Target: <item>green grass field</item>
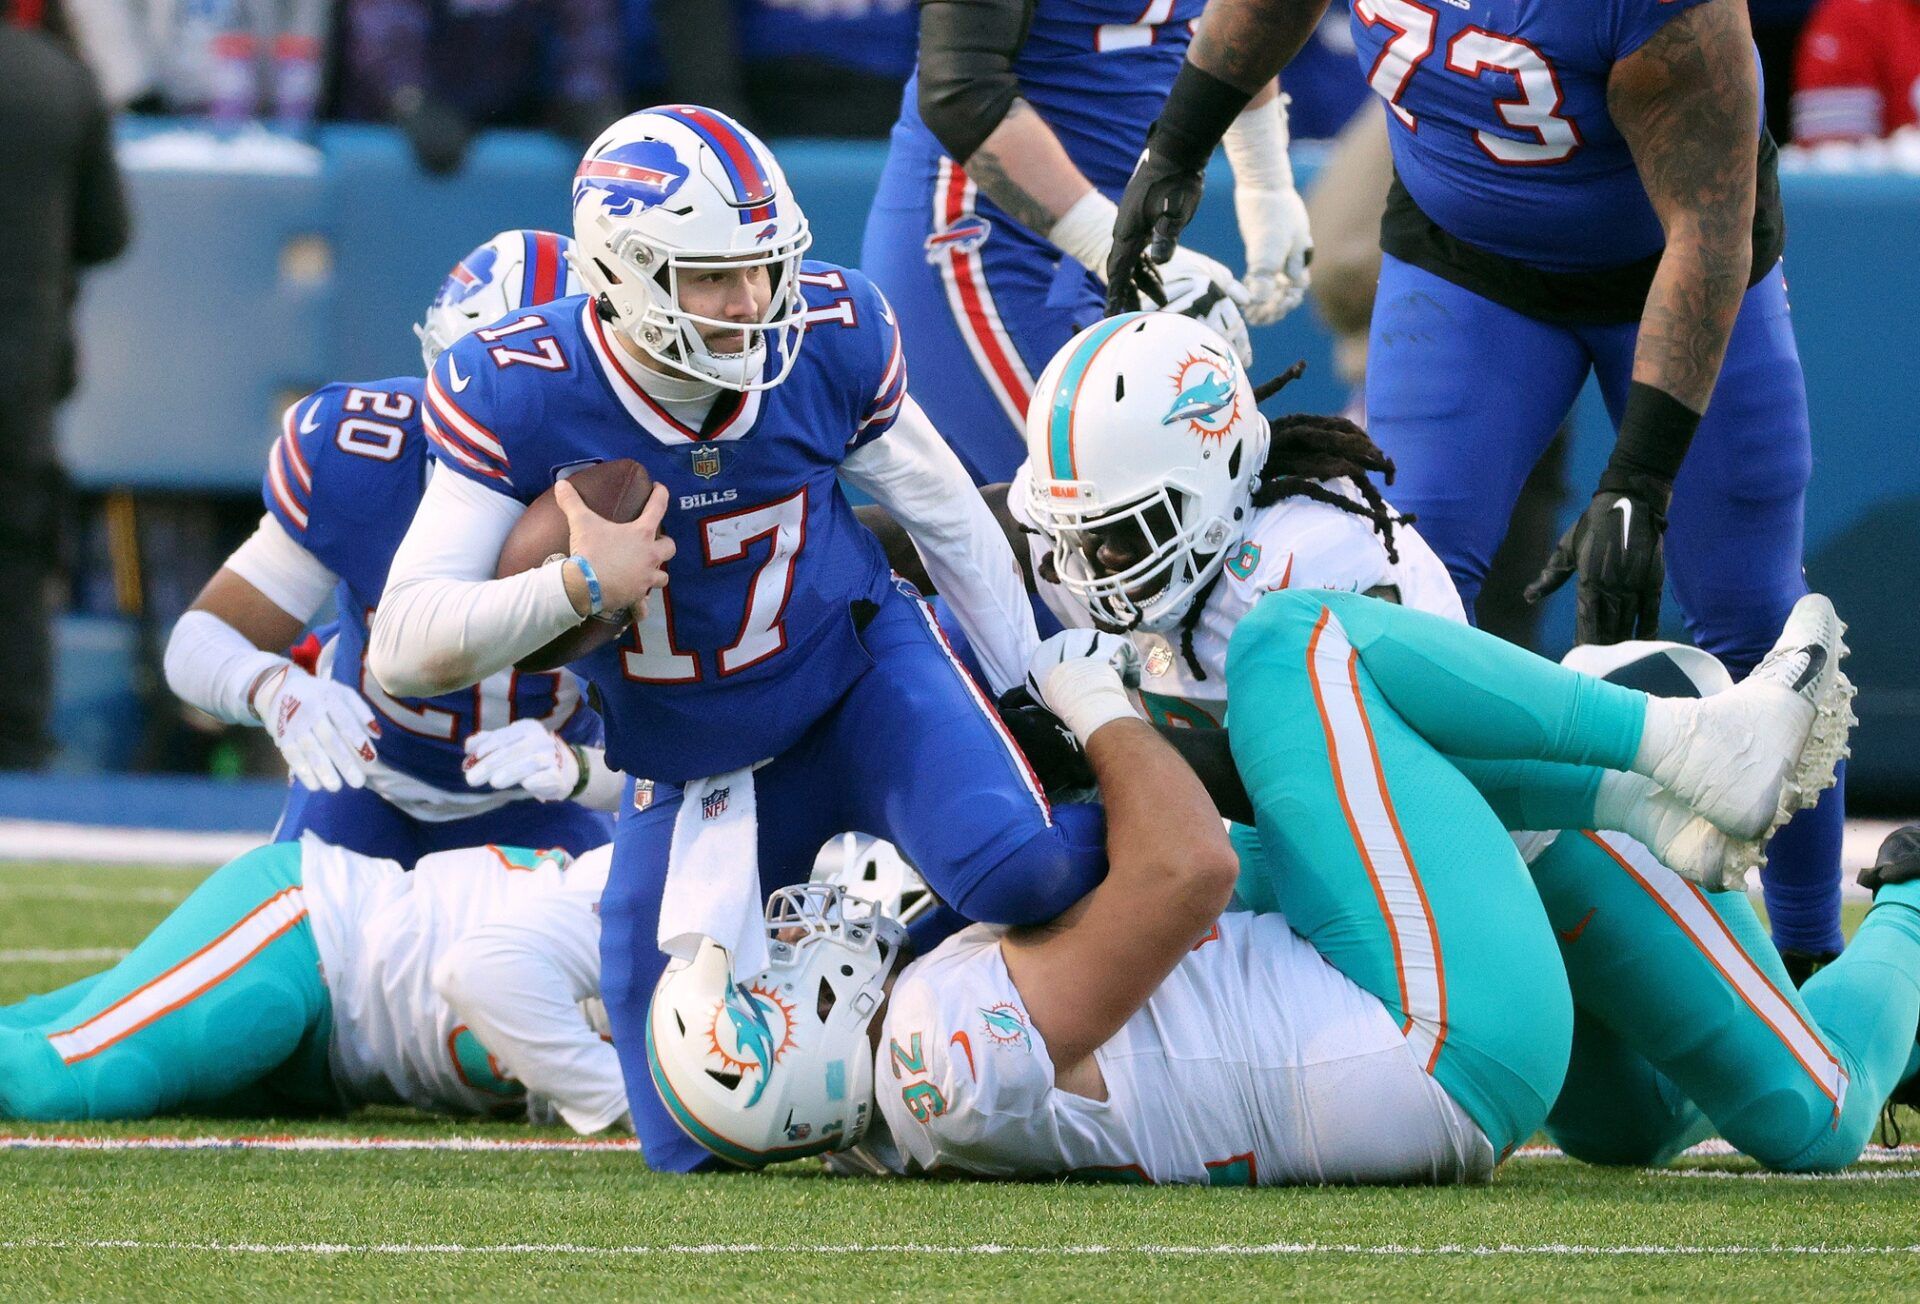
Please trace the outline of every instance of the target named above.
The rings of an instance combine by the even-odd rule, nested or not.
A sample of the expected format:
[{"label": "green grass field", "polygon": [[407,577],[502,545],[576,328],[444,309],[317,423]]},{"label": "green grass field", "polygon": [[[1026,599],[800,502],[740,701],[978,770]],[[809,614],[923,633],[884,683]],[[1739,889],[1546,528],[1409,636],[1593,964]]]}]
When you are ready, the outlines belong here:
[{"label": "green grass field", "polygon": [[[1487,1189],[1257,1191],[880,1183],[830,1179],[808,1164],[760,1177],[654,1178],[630,1151],[33,1149],[18,1138],[240,1137],[393,1138],[416,1142],[569,1140],[568,1134],[383,1111],[322,1124],[183,1120],[141,1125],[0,1126],[14,1143],[0,1146],[0,1298],[498,1297],[810,1299],[1017,1294],[1031,1299],[1218,1298],[1230,1295],[1519,1299],[1627,1294],[1797,1300],[1826,1296],[1920,1298],[1920,1159],[1885,1159],[1821,1180],[1766,1177],[1740,1159],[1685,1159],[1666,1172],[1609,1172],[1554,1158],[1516,1158]],[[0,864],[0,1002],[70,981],[111,961],[189,891],[200,875],[176,870]]]}]

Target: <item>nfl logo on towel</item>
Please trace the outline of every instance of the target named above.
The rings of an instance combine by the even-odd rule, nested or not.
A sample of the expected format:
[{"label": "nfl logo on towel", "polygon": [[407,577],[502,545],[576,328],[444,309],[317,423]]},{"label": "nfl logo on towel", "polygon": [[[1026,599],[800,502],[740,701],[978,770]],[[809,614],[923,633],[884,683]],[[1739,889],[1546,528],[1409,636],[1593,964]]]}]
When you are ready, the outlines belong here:
[{"label": "nfl logo on towel", "polygon": [[702,819],[711,821],[725,812],[728,806],[731,787],[723,787],[706,794],[702,799]]},{"label": "nfl logo on towel", "polygon": [[707,445],[694,448],[691,453],[691,467],[693,474],[703,479],[710,479],[719,475],[721,468],[720,451],[716,445]]}]

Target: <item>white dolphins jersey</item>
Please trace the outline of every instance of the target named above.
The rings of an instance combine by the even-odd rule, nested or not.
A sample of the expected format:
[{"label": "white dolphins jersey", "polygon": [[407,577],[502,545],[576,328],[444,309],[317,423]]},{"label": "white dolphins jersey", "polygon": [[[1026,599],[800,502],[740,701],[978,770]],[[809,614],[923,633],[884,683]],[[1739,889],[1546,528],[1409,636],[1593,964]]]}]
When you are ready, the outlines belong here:
[{"label": "white dolphins jersey", "polygon": [[[1265,594],[1290,588],[1381,594],[1406,606],[1465,623],[1465,611],[1448,571],[1411,524],[1400,522],[1393,531],[1398,561],[1389,560],[1384,541],[1367,519],[1314,500],[1296,496],[1253,511],[1243,542],[1208,595],[1193,629],[1193,652],[1202,672],[1196,675],[1181,651],[1181,636],[1137,632],[1132,636],[1142,656],[1141,704],[1156,723],[1215,728],[1224,721],[1226,705],[1225,663],[1228,643],[1237,624]],[[1091,615],[1061,586],[1036,580],[1036,587],[1054,614],[1069,627],[1091,627]],[[1024,464],[1012,483],[1008,503],[1016,520],[1032,528],[1026,505],[1027,470]],[[1324,487],[1358,502],[1361,497],[1347,480],[1321,482]],[[1028,536],[1035,568],[1050,546],[1038,533]]]},{"label": "white dolphins jersey", "polygon": [[1443,1182],[1482,1180],[1493,1171],[1492,1147],[1424,1069],[1382,1004],[1333,968],[1274,914],[1227,913],[1096,1056],[1108,1099],[1092,1100],[1056,1088],[1048,1050],[1007,970],[996,931],[976,924],[908,966],[894,985],[877,1052],[875,1077],[880,1119],[856,1156],[898,1174],[955,1172],[988,1177],[1068,1176],[1158,1184],[1269,1185],[1360,1181]]},{"label": "white dolphins jersey", "polygon": [[302,885],[332,1009],[330,1063],[335,1083],[349,1104],[402,1103],[432,1112],[542,1117],[555,1110],[578,1131],[594,1132],[617,1121],[627,1109],[615,1051],[588,1023],[599,985],[599,904],[612,854],[606,847],[571,862],[564,852],[537,853],[486,846],[427,855],[408,873],[395,862],[346,851],[308,835],[302,839]]}]

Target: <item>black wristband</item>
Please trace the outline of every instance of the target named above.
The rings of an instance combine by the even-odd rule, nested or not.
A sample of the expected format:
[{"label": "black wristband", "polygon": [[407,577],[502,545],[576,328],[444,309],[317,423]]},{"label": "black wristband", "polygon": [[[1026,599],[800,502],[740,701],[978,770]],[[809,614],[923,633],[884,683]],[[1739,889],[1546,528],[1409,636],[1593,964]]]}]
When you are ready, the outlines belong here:
[{"label": "black wristband", "polygon": [[1602,490],[1622,490],[1648,477],[1665,483],[1669,488],[1676,477],[1702,416],[1657,387],[1635,381],[1631,383],[1614,450],[1599,485]]},{"label": "black wristband", "polygon": [[1149,133],[1149,147],[1155,155],[1189,171],[1203,171],[1226,130],[1245,108],[1253,96],[1188,62],[1183,62],[1161,114]]}]

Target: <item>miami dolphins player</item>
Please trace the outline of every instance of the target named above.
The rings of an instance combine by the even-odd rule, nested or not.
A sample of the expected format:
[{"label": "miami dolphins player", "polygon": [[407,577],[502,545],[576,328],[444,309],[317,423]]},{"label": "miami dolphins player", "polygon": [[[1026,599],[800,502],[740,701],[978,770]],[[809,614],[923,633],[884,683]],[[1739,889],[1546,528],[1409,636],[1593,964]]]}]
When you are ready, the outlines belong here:
[{"label": "miami dolphins player", "polygon": [[311,834],[248,852],[218,869],[114,967],[53,992],[0,1008],[0,1118],[44,1120],[136,1119],[183,1112],[272,1116],[398,1103],[435,1113],[562,1119],[583,1135],[620,1122],[626,1098],[615,1054],[595,1026],[599,974],[597,905],[612,852],[605,847],[572,861],[565,852],[486,846],[428,854],[414,868],[330,846]]},{"label": "miami dolphins player", "polygon": [[[633,614],[622,636],[575,663],[603,701],[610,764],[634,778],[616,830],[614,870],[602,912],[607,1004],[649,1164],[682,1170],[708,1158],[675,1126],[646,1073],[644,1013],[667,947],[706,935],[733,949],[758,947],[764,891],[803,881],[826,838],[851,830],[891,840],[948,903],[970,917],[1011,923],[1049,918],[1084,893],[1102,869],[1097,811],[1049,804],[986,699],[943,642],[927,608],[890,576],[880,544],[853,517],[840,478],[879,499],[914,539],[998,692],[1018,682],[1037,638],[1012,551],[951,451],[908,394],[899,328],[885,299],[858,271],[806,260],[808,224],[770,151],[727,117],[694,105],[670,105],[635,113],[610,127],[585,155],[574,180],[574,261],[590,293],[511,316],[454,344],[427,381],[427,425],[440,459],[373,620],[370,669],[391,692],[433,695],[485,677],[599,612]],[[551,488],[571,527],[571,555],[520,575],[493,578],[502,543],[526,508]],[[606,458],[638,459],[656,487],[637,520],[617,525],[587,510],[565,475]]]},{"label": "miami dolphins player", "polygon": [[[1037,373],[1069,337],[1102,316],[1105,267],[1118,198],[1205,7],[1204,0],[926,0],[920,6],[918,69],[907,87],[878,193],[868,219],[861,263],[900,312],[909,365],[922,383],[919,397],[979,484],[1006,481],[1021,459],[1020,432]],[[1160,270],[1168,308],[1208,321],[1247,352],[1246,326],[1273,322],[1298,305],[1306,287],[1310,242],[1306,212],[1292,182],[1284,101],[1269,84],[1227,133],[1247,259],[1245,287],[1215,260],[1183,248]]]},{"label": "miami dolphins player", "polygon": [[[1131,649],[1109,634],[1062,633],[1083,655],[1037,656],[1030,686],[1080,737],[1110,812],[1111,873],[1087,900],[1047,930],[968,930],[906,968],[873,1018],[840,1014],[854,992],[882,991],[899,949],[885,927],[842,905],[769,910],[768,928],[787,941],[766,971],[734,988],[708,957],[666,975],[655,1005],[656,1074],[680,1092],[688,1127],[739,1164],[842,1149],[860,1140],[875,1110],[885,1122],[863,1156],[886,1171],[1245,1185],[1299,1182],[1480,1180],[1545,1118],[1566,1073],[1574,1017],[1562,963],[1519,860],[1494,815],[1436,749],[1568,764],[1612,764],[1655,776],[1751,837],[1832,765],[1838,626],[1822,599],[1804,600],[1756,676],[1701,701],[1657,697],[1553,666],[1461,625],[1355,595],[1291,592],[1265,598],[1236,632],[1228,666],[1247,734],[1232,746],[1267,845],[1238,883],[1285,899],[1288,913],[1220,913],[1219,824],[1130,708],[1121,673]],[[1671,1019],[1637,1051],[1701,1096],[1700,1105],[1736,1143],[1773,1168],[1822,1171],[1850,1163],[1868,1138],[1881,1103],[1911,1073],[1920,1018],[1920,887],[1889,883],[1848,954],[1793,996],[1753,927],[1744,953],[1730,938],[1736,926],[1659,868],[1592,839],[1615,880],[1652,882],[1635,911],[1617,890],[1563,942],[1600,960],[1639,930],[1661,934],[1672,965],[1590,970],[1623,989],[1607,1012],[1622,1015],[1665,1000],[1706,1021],[1696,1027]],[[779,1057],[758,1056],[736,1035],[701,1041],[725,1001],[750,1002],[785,1033]],[[876,1100],[833,1101],[814,1084],[868,1055]],[[832,1008],[791,999],[837,969]],[[1376,927],[1381,911],[1425,913],[1425,927]],[[1685,662],[1642,647],[1685,685]],[[701,1072],[716,1055],[739,1061],[733,1074]],[[1601,874],[1577,860],[1558,872]]]},{"label": "miami dolphins player", "polygon": [[[1616,0],[1581,7],[1522,0],[1434,7],[1415,0],[1355,0],[1351,24],[1361,68],[1387,106],[1397,178],[1382,226],[1383,268],[1373,318],[1366,384],[1369,430],[1401,469],[1394,502],[1416,514],[1471,609],[1520,489],[1591,371],[1619,432],[1596,493],[1529,593],[1538,598],[1577,574],[1579,642],[1607,642],[1654,633],[1667,569],[1691,638],[1739,675],[1752,668],[1806,583],[1802,574],[1803,501],[1812,458],[1804,381],[1790,324],[1781,257],[1784,235],[1772,144],[1762,125],[1758,63],[1741,0]],[[1299,46],[1320,0],[1215,0],[1122,203],[1113,252],[1117,307],[1148,243],[1163,257],[1199,202],[1202,165],[1234,115]],[[1840,944],[1838,866],[1845,782],[1773,847],[1764,881],[1775,939],[1801,978]]]},{"label": "miami dolphins player", "polygon": [[1025,428],[1028,457],[1008,490],[1008,511],[1029,532],[1037,590],[1063,624],[1127,632],[1143,658],[1142,700],[1156,722],[1217,726],[1225,720],[1227,696],[1224,666],[1229,639],[1240,618],[1267,592],[1303,588],[1369,593],[1457,621],[1466,619],[1450,577],[1412,524],[1386,506],[1369,475],[1394,469],[1363,433],[1342,419],[1294,415],[1272,423],[1259,411],[1257,391],[1225,340],[1200,322],[1157,312],[1109,318],[1080,333],[1052,360],[1036,385]]},{"label": "miami dolphins player", "polygon": [[[227,560],[172,630],[164,662],[169,684],[181,698],[225,722],[264,726],[289,764],[292,788],[274,837],[290,841],[311,830],[332,844],[409,864],[425,853],[495,841],[582,851],[609,840],[619,781],[603,764],[600,726],[572,673],[499,674],[473,689],[424,699],[390,695],[365,673],[366,631],[394,551],[422,494],[429,459],[421,422],[424,383],[416,377],[327,385],[287,409],[262,482],[266,513],[254,535]],[[455,340],[511,310],[539,305],[577,288],[564,259],[568,240],[552,232],[504,231],[466,256],[447,277],[417,331],[428,366]],[[281,653],[332,599],[339,617],[314,674]]]}]

